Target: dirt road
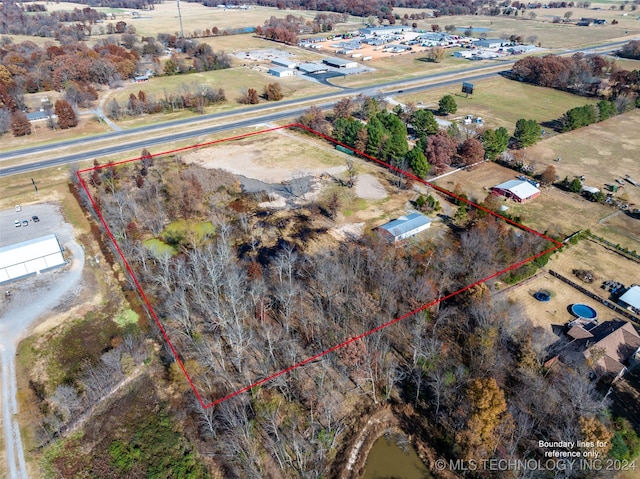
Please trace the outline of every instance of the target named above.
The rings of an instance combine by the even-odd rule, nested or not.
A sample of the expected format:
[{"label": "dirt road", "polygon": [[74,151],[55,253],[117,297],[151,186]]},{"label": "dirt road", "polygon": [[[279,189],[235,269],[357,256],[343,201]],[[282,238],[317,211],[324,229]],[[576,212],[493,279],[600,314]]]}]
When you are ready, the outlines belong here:
[{"label": "dirt road", "polygon": [[72,228],[67,224],[60,226],[56,232],[61,243],[66,249],[65,257],[72,263],[63,270],[51,271],[43,274],[41,278],[30,278],[11,284],[12,294],[10,302],[4,305],[0,314],[0,360],[2,364],[1,388],[2,392],[2,419],[9,479],[27,479],[28,475],[18,421],[17,383],[15,369],[16,348],[19,342],[36,322],[60,303],[79,293],[85,257],[82,247],[74,240]]}]

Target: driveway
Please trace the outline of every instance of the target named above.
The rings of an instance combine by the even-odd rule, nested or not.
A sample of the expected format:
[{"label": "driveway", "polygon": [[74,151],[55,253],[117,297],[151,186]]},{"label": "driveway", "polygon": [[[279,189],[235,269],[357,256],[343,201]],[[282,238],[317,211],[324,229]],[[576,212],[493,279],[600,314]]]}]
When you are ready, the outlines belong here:
[{"label": "driveway", "polygon": [[81,286],[81,278],[85,260],[83,248],[75,241],[72,226],[64,222],[56,205],[46,204],[23,208],[22,215],[36,211],[48,220],[25,228],[13,239],[21,240],[26,230],[36,225],[40,227],[28,230],[36,237],[54,232],[65,249],[65,258],[70,262],[69,266],[3,285],[2,289],[11,291],[11,296],[8,300],[3,294],[0,310],[0,358],[2,369],[2,420],[9,479],[24,479],[28,478],[18,419],[17,385],[15,367],[16,347],[34,325],[60,303],[69,301],[72,296],[79,294]]}]

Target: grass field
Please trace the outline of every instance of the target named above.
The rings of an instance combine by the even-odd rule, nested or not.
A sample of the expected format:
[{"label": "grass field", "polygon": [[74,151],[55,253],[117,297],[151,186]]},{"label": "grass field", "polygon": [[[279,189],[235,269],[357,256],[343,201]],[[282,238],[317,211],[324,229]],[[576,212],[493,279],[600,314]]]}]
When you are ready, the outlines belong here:
[{"label": "grass field", "polygon": [[510,131],[514,129],[516,121],[521,118],[533,119],[539,122],[551,121],[560,118],[568,109],[597,101],[560,91],[531,85],[499,77],[493,79],[476,82],[474,94],[466,98],[460,91],[460,85],[431,90],[424,93],[399,96],[396,98],[401,102],[422,102],[429,107],[437,109],[438,99],[447,94],[454,95],[458,108],[456,115],[460,117],[469,114],[482,117],[486,125],[492,128],[503,126]]},{"label": "grass field", "polygon": [[[511,201],[505,201],[504,204],[509,208],[508,213],[521,217],[524,224],[540,231],[547,231],[551,234],[565,237],[581,229],[589,229],[594,233],[630,249],[640,251],[640,220],[634,219],[609,206],[590,202],[576,194],[566,192],[554,187],[543,189],[541,196],[522,205]],[[490,191],[491,187],[508,180],[514,179],[517,173],[494,163],[486,163],[474,170],[460,172],[447,176],[436,183],[450,190],[459,184],[473,201],[482,201]],[[541,172],[546,166],[547,162],[538,162],[537,169]],[[606,165],[606,160],[600,166]]]},{"label": "grass field", "polygon": [[122,104],[127,102],[130,94],[143,90],[149,95],[157,97],[162,97],[166,94],[177,94],[180,90],[182,85],[195,85],[206,84],[214,88],[222,88],[225,92],[228,102],[213,106],[206,112],[221,111],[240,107],[235,101],[249,88],[254,88],[261,94],[267,84],[276,82],[280,84],[284,95],[287,99],[334,91],[333,88],[297,77],[278,78],[253,68],[241,67],[175,76],[152,78],[143,84],[127,82],[123,88],[116,91],[112,96]]}]

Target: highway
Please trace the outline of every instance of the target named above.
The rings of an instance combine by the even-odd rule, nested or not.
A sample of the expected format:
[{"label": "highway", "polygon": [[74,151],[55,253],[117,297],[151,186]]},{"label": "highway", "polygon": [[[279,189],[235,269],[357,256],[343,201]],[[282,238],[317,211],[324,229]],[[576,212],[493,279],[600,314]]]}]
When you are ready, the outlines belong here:
[{"label": "highway", "polygon": [[[511,60],[498,63],[476,66],[460,71],[423,75],[412,79],[398,80],[372,86],[346,89],[315,96],[258,105],[229,112],[209,114],[97,135],[87,138],[81,138],[0,153],[0,164],[4,161],[11,159],[19,160],[38,153],[48,153],[49,158],[0,168],[0,177],[8,176],[54,166],[59,166],[107,155],[145,148],[176,141],[273,122],[301,115],[312,104],[324,109],[330,109],[335,101],[346,96],[356,96],[360,94],[374,96],[379,94],[390,95],[401,93],[413,93],[450,85],[483,80],[502,73],[510,68],[517,60]],[[607,43],[592,47],[564,51],[562,55],[606,49],[613,49],[628,42],[624,41]],[[83,145],[88,145],[84,151],[73,154],[54,156],[56,150],[64,150]],[[145,139],[128,141],[127,137],[144,134],[150,133]],[[109,140],[108,146],[91,147],[91,144]],[[185,131],[173,133],[165,133],[182,129],[192,127]],[[249,118],[233,121],[237,116],[244,116]],[[276,108],[278,112],[268,112]],[[211,122],[219,123],[212,127]],[[199,122],[204,124],[198,127]]]}]

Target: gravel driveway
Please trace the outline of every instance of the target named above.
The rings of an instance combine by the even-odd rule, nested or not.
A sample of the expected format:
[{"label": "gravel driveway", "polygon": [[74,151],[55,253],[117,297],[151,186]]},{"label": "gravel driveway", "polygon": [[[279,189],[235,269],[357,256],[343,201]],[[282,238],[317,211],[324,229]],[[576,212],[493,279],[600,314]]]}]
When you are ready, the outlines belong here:
[{"label": "gravel driveway", "polygon": [[[3,302],[0,307],[0,360],[2,364],[2,418],[8,468],[8,479],[27,479],[28,477],[18,420],[18,403],[16,397],[17,386],[15,368],[16,347],[34,325],[57,305],[80,293],[81,285],[80,281],[85,260],[84,251],[74,238],[73,228],[65,222],[56,205],[47,204],[24,207],[20,214],[12,210],[0,212],[0,229],[3,233],[0,238],[1,244],[22,241],[51,233],[55,233],[65,250],[65,257],[69,262],[68,266],[4,285],[3,290],[11,290],[11,296],[8,300],[2,295]],[[3,226],[16,215],[27,216],[37,215],[41,217],[41,221],[27,226],[8,230]]]}]

